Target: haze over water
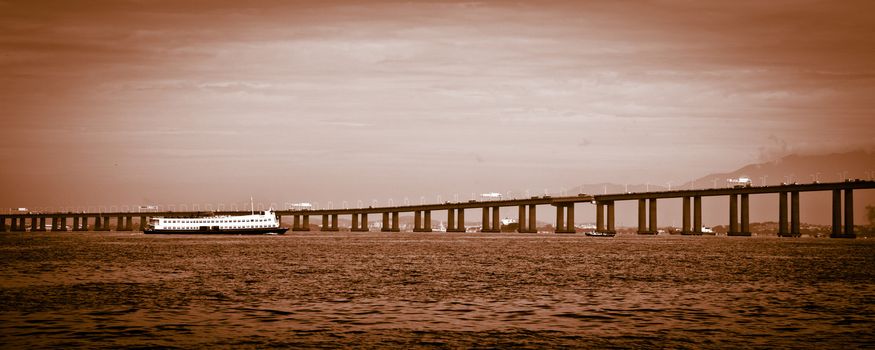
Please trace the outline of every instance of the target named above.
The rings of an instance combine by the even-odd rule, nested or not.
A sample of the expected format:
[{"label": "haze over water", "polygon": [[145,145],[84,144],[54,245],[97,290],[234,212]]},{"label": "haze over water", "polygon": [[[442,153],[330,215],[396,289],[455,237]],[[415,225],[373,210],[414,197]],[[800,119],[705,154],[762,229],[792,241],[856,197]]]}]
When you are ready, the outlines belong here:
[{"label": "haze over water", "polygon": [[255,237],[223,236],[154,236],[123,233],[0,234],[0,344],[7,348],[152,346],[192,348],[223,346],[263,348],[357,346],[390,347],[424,346],[575,347],[765,347],[855,348],[875,344],[875,242],[868,240],[802,239],[655,236],[619,236],[607,239],[577,236],[505,234],[310,233]]}]

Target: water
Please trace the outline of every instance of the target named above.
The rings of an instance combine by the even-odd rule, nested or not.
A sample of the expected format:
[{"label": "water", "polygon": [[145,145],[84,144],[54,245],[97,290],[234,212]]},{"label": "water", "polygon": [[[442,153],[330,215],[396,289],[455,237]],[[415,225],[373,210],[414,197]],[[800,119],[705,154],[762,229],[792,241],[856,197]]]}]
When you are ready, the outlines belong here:
[{"label": "water", "polygon": [[9,233],[0,236],[0,346],[7,348],[58,347],[118,348],[155,346],[189,348],[239,347],[250,348],[289,347],[570,347],[757,348],[794,347],[827,348],[875,346],[875,240],[789,239],[746,237],[636,237],[597,238],[559,235],[485,234],[312,233],[254,237],[148,236],[137,233]]}]

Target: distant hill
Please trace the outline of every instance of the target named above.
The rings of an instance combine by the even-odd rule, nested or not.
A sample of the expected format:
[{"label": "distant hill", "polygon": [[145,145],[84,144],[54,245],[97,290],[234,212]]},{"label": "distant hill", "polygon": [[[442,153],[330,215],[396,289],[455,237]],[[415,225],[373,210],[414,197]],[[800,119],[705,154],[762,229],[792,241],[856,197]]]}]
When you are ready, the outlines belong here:
[{"label": "distant hill", "polygon": [[[725,187],[727,179],[745,176],[751,178],[755,185],[775,185],[785,182],[810,183],[816,180],[822,182],[835,182],[844,179],[872,179],[875,174],[875,152],[861,151],[815,155],[790,155],[773,161],[748,165],[730,172],[709,174],[681,184],[638,184],[630,185],[610,183],[598,183],[575,186],[555,195],[582,193],[596,194],[609,193],[652,191],[675,189]],[[831,216],[831,194],[824,192],[806,193],[801,194],[800,213],[802,221],[813,224],[829,224]],[[777,221],[778,201],[776,195],[757,195],[751,197],[751,221]],[[720,197],[708,197],[703,200],[704,210],[703,221],[708,225],[720,225],[728,222],[728,199]],[[679,225],[681,214],[681,200],[660,200],[658,221],[660,226]],[[865,209],[866,205],[875,205],[875,190],[855,191],[855,222],[859,225],[868,223]],[[637,225],[637,206],[630,202],[617,204],[618,224]]]}]

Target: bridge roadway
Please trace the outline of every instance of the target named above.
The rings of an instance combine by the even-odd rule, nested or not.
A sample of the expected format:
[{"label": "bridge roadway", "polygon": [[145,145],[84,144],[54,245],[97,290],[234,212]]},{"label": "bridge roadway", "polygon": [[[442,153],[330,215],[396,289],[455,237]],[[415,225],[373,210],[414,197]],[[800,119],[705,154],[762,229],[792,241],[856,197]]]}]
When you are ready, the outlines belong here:
[{"label": "bridge roadway", "polygon": [[[447,210],[447,232],[465,232],[465,209],[482,209],[481,232],[500,232],[499,208],[504,207],[519,207],[518,232],[527,233],[536,232],[536,206],[549,205],[556,207],[555,233],[574,233],[574,204],[579,203],[593,203],[596,207],[596,232],[615,232],[615,201],[638,200],[638,234],[657,234],[657,199],[681,198],[683,202],[682,235],[702,235],[702,197],[729,196],[729,236],[750,236],[749,223],[749,195],[777,194],[779,210],[779,236],[791,237],[800,235],[799,192],[832,191],[832,238],[855,238],[853,219],[853,190],[875,189],[875,181],[854,181],[750,187],[663,191],[593,195],[584,194],[556,197],[540,196],[523,199],[512,199],[488,201],[475,201],[383,207],[304,210],[280,210],[275,212],[280,218],[291,215],[293,231],[309,231],[311,216],[320,216],[322,220],[321,231],[339,231],[338,221],[339,215],[351,215],[351,231],[368,231],[368,214],[382,214],[382,232],[400,232],[399,214],[414,213],[414,232],[431,232],[431,211]],[[143,230],[149,217],[194,217],[210,215],[246,215],[248,211],[164,211],[145,213],[120,212],[100,213],[40,213],[0,214],[0,232],[26,231],[29,223],[30,231],[67,231],[68,219],[72,218],[72,231],[109,231],[112,217],[116,220],[115,228],[120,231],[132,231],[135,216],[139,219],[137,229]]]}]

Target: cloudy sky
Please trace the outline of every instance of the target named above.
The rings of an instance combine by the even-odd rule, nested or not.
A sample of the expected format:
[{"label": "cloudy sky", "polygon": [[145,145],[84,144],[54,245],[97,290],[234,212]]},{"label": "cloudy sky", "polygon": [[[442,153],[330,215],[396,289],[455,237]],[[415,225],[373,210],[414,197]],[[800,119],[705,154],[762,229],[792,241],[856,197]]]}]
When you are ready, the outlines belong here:
[{"label": "cloudy sky", "polygon": [[675,183],[796,152],[825,152],[873,147],[875,124],[875,8],[870,1],[482,1],[132,1],[0,1],[0,152],[2,165],[0,207],[131,205],[154,203],[245,202],[250,195],[263,202],[311,201],[320,202],[395,201],[463,197],[479,192],[544,191],[586,183]]}]

